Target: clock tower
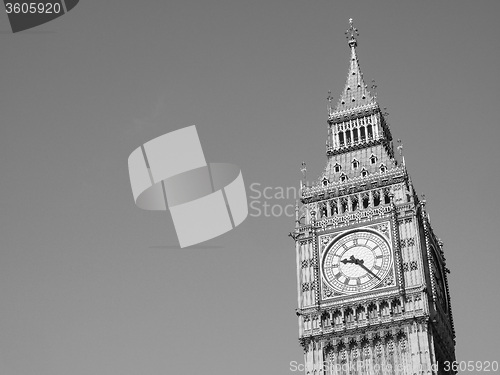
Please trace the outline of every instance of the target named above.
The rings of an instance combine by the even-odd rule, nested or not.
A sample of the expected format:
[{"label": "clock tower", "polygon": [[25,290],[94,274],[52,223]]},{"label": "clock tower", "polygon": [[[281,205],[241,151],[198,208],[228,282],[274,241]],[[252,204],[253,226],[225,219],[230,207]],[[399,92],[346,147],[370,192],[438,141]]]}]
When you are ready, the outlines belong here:
[{"label": "clock tower", "polygon": [[345,86],[335,107],[328,96],[328,132],[326,144],[327,163],[324,171],[315,183],[310,184],[305,181],[305,163],[302,170],[300,205],[296,206],[296,226],[292,237],[296,244],[299,340],[304,352],[305,373],[310,375],[331,374],[453,374],[451,364],[455,359],[455,335],[451,310],[443,243],[436,235],[431,225],[424,198],[417,196],[402,156],[402,145],[398,147],[400,156],[396,158],[390,129],[375,97],[368,89],[363,79],[357,55],[357,32],[351,21],[347,36],[350,52],[349,69]]}]

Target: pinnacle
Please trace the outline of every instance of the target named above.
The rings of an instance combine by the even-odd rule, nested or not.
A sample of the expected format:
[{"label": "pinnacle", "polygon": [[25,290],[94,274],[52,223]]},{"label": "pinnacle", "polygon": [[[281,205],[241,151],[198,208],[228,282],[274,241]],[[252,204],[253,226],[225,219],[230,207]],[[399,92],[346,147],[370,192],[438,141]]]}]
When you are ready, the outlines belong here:
[{"label": "pinnacle", "polygon": [[356,53],[356,44],[350,42],[351,52],[350,64],[345,86],[336,107],[335,112],[340,112],[364,106],[370,104],[375,103],[375,99],[368,90],[363,78],[363,75],[360,69],[359,62]]}]

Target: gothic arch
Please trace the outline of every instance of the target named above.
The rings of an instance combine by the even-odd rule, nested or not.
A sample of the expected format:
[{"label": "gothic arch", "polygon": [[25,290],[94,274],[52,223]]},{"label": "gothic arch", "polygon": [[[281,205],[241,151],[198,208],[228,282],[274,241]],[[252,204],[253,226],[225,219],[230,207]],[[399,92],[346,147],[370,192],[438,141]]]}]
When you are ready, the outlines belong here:
[{"label": "gothic arch", "polygon": [[358,134],[358,129],[356,128],[355,127],[352,131],[353,142],[356,143],[357,143],[359,139]]},{"label": "gothic arch", "polygon": [[369,304],[368,309],[368,313],[369,319],[375,319],[378,317],[377,306],[373,302]]},{"label": "gothic arch", "polygon": [[360,129],[360,139],[361,141],[365,141],[366,137],[365,131],[365,127],[363,126],[362,126],[358,129]]},{"label": "gothic arch", "polygon": [[370,123],[367,127],[367,131],[368,137],[369,140],[373,138],[373,129],[371,124]]},{"label": "gothic arch", "polygon": [[380,192],[376,190],[373,193],[373,203],[375,207],[379,206],[380,204]]}]

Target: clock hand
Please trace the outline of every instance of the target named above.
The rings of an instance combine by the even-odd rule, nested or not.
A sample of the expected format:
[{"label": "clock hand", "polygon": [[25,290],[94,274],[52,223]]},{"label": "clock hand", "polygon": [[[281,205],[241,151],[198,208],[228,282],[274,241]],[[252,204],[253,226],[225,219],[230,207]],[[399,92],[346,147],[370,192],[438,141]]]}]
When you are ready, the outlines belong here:
[{"label": "clock hand", "polygon": [[351,261],[351,263],[355,264],[360,265],[364,263],[364,260],[355,258],[354,255],[351,255],[350,259]]},{"label": "clock hand", "polygon": [[345,264],[349,263],[356,264],[363,264],[364,262],[365,261],[355,258],[352,254],[349,259],[344,259],[340,261]]},{"label": "clock hand", "polygon": [[360,266],[379,280],[381,280],[380,277],[379,277],[369,269],[363,264],[364,262],[360,263],[356,263]]}]

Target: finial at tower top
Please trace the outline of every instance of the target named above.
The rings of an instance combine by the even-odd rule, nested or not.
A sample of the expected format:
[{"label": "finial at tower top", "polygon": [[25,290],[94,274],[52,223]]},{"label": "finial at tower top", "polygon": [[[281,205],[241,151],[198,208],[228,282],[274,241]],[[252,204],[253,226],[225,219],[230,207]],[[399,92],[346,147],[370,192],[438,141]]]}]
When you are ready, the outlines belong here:
[{"label": "finial at tower top", "polygon": [[358,29],[353,26],[353,20],[351,17],[349,20],[349,29],[345,32],[347,40],[348,40],[348,44],[351,48],[357,46],[357,41],[356,37],[360,35],[359,34]]}]

